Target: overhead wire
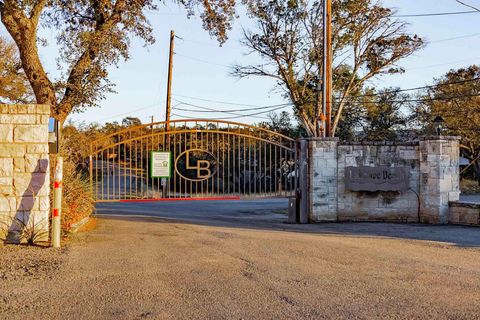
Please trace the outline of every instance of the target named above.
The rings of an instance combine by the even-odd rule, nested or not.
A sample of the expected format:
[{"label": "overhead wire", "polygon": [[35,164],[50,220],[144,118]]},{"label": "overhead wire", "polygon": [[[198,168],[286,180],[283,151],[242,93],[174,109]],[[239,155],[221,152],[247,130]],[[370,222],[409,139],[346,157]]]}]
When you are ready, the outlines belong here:
[{"label": "overhead wire", "polygon": [[230,111],[234,112],[239,111],[248,111],[265,109],[283,106],[291,105],[291,103],[286,103],[270,105],[263,106],[248,104],[239,103],[224,101],[208,99],[189,96],[176,94],[171,95],[190,99],[201,101],[223,104],[239,106],[252,107],[252,108],[247,109],[243,109],[227,110],[225,111]]},{"label": "overhead wire", "polygon": [[[200,110],[180,108],[177,106],[172,109],[177,110],[191,112],[199,112],[208,113],[212,112],[217,113],[222,113],[240,116],[243,116],[243,114],[232,112],[225,110],[219,110],[202,106],[197,105],[184,102],[180,101],[181,100],[173,99],[176,101],[181,105],[185,105],[198,108],[203,110]],[[267,119],[269,119],[270,118],[260,116],[259,117]]]},{"label": "overhead wire", "polygon": [[[272,109],[272,107],[267,110],[253,113],[245,114],[241,114],[233,112],[222,110],[215,109],[197,105],[180,102],[179,100],[175,100],[177,101],[181,104],[183,104],[199,108],[207,109],[207,111],[194,110],[190,109],[178,108],[178,106],[175,107],[175,110],[178,110],[192,112],[208,112],[223,113],[232,114],[236,116],[237,117],[230,117],[225,119],[248,117],[252,117],[255,116],[259,118],[269,119],[268,117],[264,117],[260,116],[259,115],[267,113],[286,108],[289,105],[285,105],[274,107]],[[248,111],[246,110],[238,110],[241,111]]]},{"label": "overhead wire", "polygon": [[203,63],[217,66],[230,69],[231,68],[230,66],[217,63],[201,59],[194,57],[193,57],[176,52],[175,51],[175,55],[178,56],[195,61]]},{"label": "overhead wire", "polygon": [[435,40],[432,41],[428,41],[428,44],[439,43],[444,42],[461,39],[469,38],[473,37],[480,36],[480,33],[475,33],[473,34],[465,35],[448,38]]},{"label": "overhead wire", "polygon": [[[480,93],[478,94],[463,95],[447,97],[424,98],[416,99],[394,100],[382,100],[382,102],[389,103],[394,103],[399,102],[397,103],[416,102],[438,101],[445,101],[457,99],[473,97],[477,97],[480,96]],[[378,101],[355,101],[351,100],[345,102],[358,105],[367,104],[378,104]]]},{"label": "overhead wire", "polygon": [[111,119],[122,116],[129,115],[134,112],[140,111],[152,108],[157,106],[160,105],[160,102],[152,104],[151,105],[136,109],[128,111],[128,112],[118,114],[103,118],[95,120],[97,122],[98,122]]},{"label": "overhead wire", "polygon": [[407,14],[393,15],[393,17],[400,18],[419,17],[431,17],[440,16],[459,15],[469,14],[480,13],[476,10],[469,10],[471,11],[467,11],[447,12],[430,13],[412,14]]},{"label": "overhead wire", "polygon": [[450,82],[436,84],[434,85],[429,85],[417,87],[402,89],[385,91],[377,93],[367,94],[356,96],[357,98],[360,97],[379,96],[377,95],[384,94],[402,92],[415,91],[434,88],[451,85],[469,83],[467,82],[479,81],[480,77],[476,77],[476,78],[469,79]]}]

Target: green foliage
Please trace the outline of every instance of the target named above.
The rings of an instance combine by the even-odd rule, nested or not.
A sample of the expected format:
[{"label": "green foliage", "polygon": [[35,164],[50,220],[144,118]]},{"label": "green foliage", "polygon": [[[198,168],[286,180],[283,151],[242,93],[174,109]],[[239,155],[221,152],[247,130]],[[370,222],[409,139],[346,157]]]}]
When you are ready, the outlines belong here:
[{"label": "green foliage", "polygon": [[[245,32],[243,44],[262,58],[265,62],[257,65],[235,66],[232,73],[237,77],[260,76],[275,79],[278,87],[295,106],[295,114],[309,135],[317,135],[318,106],[316,97],[322,95],[317,92],[323,72],[323,34],[321,1],[293,0],[289,1],[271,0],[252,0],[247,2],[248,13],[256,21],[256,28]],[[400,73],[404,70],[396,65],[399,61],[415,52],[423,46],[423,42],[419,37],[408,33],[406,23],[393,17],[394,11],[373,0],[337,0],[332,3],[333,25],[332,40],[334,63],[333,77],[335,94],[333,132],[337,128],[344,115],[343,110],[348,107],[349,101],[363,92],[365,83],[372,78],[387,74]]]},{"label": "green foliage", "polygon": [[14,102],[15,103],[27,102],[30,95],[29,86],[26,78],[23,72],[17,50],[14,43],[11,43],[2,37],[0,37],[0,103]]},{"label": "green foliage", "polygon": [[474,79],[480,78],[480,66],[473,65],[468,67],[455,70],[452,69],[443,76],[435,80],[435,86],[428,89],[422,97],[424,102],[416,106],[415,112],[417,116],[416,120],[423,129],[425,133],[430,134],[434,133],[433,120],[438,115],[444,119],[445,134],[461,136],[462,138],[461,142],[462,154],[471,160],[475,160],[475,164],[472,168],[476,179],[480,181],[480,162],[477,158],[480,154],[480,106],[480,81]]},{"label": "green foliage", "polygon": [[[146,0],[139,1],[119,0],[81,0],[77,1],[57,0],[0,0],[0,11],[1,21],[19,48],[23,69],[36,97],[36,102],[51,105],[53,115],[63,123],[71,112],[81,112],[86,108],[94,106],[114,89],[108,78],[109,67],[129,58],[130,43],[133,38],[140,38],[147,46],[154,42],[151,26],[145,12],[157,9],[157,4],[164,1]],[[222,43],[227,39],[227,33],[235,16],[235,0],[180,0],[175,1],[187,9],[189,16],[199,11],[204,27]],[[40,25],[54,32],[58,45],[61,49],[58,64],[62,73],[61,79],[50,79],[38,54],[38,44],[37,29]]]},{"label": "green foliage", "polygon": [[267,116],[270,118],[270,122],[263,122],[259,124],[259,127],[265,128],[272,131],[282,134],[288,137],[295,138],[300,136],[302,131],[299,127],[292,124],[291,117],[289,113],[284,111],[280,113],[271,113]]},{"label": "green foliage", "polygon": [[409,96],[405,94],[401,94],[398,90],[387,89],[380,92],[376,95],[373,98],[369,103],[365,103],[364,108],[365,112],[363,116],[363,138],[366,140],[394,140],[398,139],[398,135],[401,130],[406,128],[410,115],[408,111],[408,102]]}]

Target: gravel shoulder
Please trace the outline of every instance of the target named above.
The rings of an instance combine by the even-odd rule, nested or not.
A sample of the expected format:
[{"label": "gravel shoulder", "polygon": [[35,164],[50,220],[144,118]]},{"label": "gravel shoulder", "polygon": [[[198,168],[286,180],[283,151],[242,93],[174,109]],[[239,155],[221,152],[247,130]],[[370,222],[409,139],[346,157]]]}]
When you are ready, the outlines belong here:
[{"label": "gravel shoulder", "polygon": [[444,242],[334,233],[335,225],[329,227],[330,233],[309,225],[306,230],[275,230],[203,225],[155,218],[144,219],[101,218],[95,230],[76,235],[63,250],[6,246],[0,246],[0,319],[22,319],[37,318],[60,319],[278,319],[297,318],[322,319],[476,319],[480,313],[480,248],[476,246],[460,247]]}]

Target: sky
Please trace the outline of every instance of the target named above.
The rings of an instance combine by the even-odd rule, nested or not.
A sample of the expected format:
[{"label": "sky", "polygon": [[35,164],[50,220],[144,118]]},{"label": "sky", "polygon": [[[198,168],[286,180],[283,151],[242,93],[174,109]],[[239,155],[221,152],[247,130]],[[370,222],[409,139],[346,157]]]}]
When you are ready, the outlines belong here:
[{"label": "sky", "polygon": [[[235,63],[257,63],[261,61],[258,56],[245,54],[246,50],[239,44],[243,28],[250,29],[254,24],[242,14],[229,33],[229,40],[221,47],[203,28],[199,18],[187,18],[183,9],[174,3],[166,5],[161,5],[159,11],[148,15],[153,26],[156,43],[146,48],[139,39],[132,40],[131,59],[110,69],[110,80],[116,85],[115,89],[116,93],[108,94],[98,108],[89,108],[86,112],[71,115],[68,119],[78,122],[97,122],[102,123],[120,120],[127,116],[138,117],[143,122],[164,120],[168,63],[169,39],[170,30],[174,30],[176,35],[172,86],[172,105],[177,108],[196,109],[194,107],[178,103],[187,103],[222,110],[242,108],[234,105],[205,101],[211,100],[258,106],[274,105],[287,102],[276,88],[272,80],[253,77],[239,80],[229,75],[229,66]],[[426,48],[399,62],[407,71],[401,75],[385,76],[372,82],[378,89],[389,87],[408,88],[431,84],[434,78],[440,77],[450,69],[480,63],[480,13],[475,14],[401,18],[410,23],[409,30],[430,42]],[[459,4],[454,0],[383,0],[384,5],[398,10],[398,15],[433,13],[472,10]],[[46,47],[39,50],[48,74],[57,75],[55,58],[58,54],[58,49],[55,44],[54,31],[44,30],[42,34],[50,44]],[[174,109],[172,119],[184,117],[196,117],[227,118],[233,115],[221,113],[206,113],[184,111]],[[241,118],[233,120],[246,123],[253,123],[263,121],[266,114]],[[466,0],[470,4],[480,6],[480,0]],[[7,32],[0,27],[0,35],[7,36]]]}]

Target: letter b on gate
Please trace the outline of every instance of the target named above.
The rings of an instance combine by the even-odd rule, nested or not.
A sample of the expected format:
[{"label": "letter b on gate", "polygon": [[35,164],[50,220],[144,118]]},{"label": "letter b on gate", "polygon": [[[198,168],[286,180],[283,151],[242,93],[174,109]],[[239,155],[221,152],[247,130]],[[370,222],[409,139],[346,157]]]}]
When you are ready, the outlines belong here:
[{"label": "letter b on gate", "polygon": [[194,181],[202,181],[207,179],[213,176],[216,172],[215,167],[216,169],[217,160],[215,156],[210,152],[205,150],[199,149],[191,149],[185,151],[179,155],[176,159],[175,164],[175,169],[177,173],[182,177],[187,180]]}]

